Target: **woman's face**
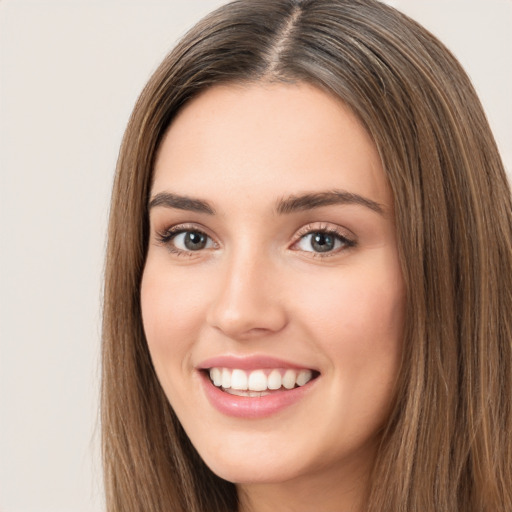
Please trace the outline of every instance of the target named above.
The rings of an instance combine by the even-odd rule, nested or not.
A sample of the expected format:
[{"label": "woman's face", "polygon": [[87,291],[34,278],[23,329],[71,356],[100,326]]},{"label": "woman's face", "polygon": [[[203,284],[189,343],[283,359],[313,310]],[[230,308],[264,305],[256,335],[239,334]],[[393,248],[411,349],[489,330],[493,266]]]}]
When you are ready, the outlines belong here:
[{"label": "woman's face", "polygon": [[173,408],[200,455],[215,473],[228,480],[246,484],[283,482],[317,477],[365,474],[372,463],[380,430],[388,416],[400,360],[404,310],[404,287],[398,258],[391,193],[374,144],[353,114],[338,100],[309,85],[258,84],[247,86],[216,86],[186,105],[165,135],[156,162],[150,202],[150,240],[141,293],[144,328],[156,373]]}]

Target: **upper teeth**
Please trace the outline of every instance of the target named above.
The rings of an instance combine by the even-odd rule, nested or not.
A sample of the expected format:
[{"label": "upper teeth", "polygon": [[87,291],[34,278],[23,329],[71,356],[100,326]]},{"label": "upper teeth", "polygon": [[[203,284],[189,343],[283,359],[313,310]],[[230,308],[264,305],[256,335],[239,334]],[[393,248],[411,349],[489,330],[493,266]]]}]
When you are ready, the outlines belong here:
[{"label": "upper teeth", "polygon": [[291,389],[296,386],[303,386],[312,379],[312,371],[307,369],[298,370],[290,369],[278,369],[266,370],[260,369],[247,372],[245,370],[213,367],[209,371],[210,377],[215,386],[228,389],[256,391],[275,390],[282,388]]}]

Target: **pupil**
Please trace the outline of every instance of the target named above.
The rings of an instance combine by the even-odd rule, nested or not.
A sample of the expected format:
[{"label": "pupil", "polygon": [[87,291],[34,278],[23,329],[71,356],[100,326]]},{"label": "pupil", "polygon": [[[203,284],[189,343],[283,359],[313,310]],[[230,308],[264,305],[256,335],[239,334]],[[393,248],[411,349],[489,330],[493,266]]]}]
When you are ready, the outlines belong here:
[{"label": "pupil", "polygon": [[205,247],[206,243],[206,237],[204,234],[196,232],[188,232],[185,237],[184,243],[187,249],[192,250],[199,250]]},{"label": "pupil", "polygon": [[325,233],[315,233],[312,237],[312,245],[313,249],[317,252],[327,252],[333,249],[335,241],[333,236]]}]

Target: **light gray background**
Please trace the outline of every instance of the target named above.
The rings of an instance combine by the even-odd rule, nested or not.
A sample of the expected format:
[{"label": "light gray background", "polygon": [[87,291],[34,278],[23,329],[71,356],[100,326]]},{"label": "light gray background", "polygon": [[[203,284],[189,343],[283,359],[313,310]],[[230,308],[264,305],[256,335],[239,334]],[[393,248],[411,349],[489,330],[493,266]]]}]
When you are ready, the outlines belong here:
[{"label": "light gray background", "polygon": [[[101,280],[110,189],[119,145],[131,109],[147,78],[180,35],[204,14],[223,2],[217,0],[0,0],[0,411],[0,512],[100,512],[102,507],[97,418],[98,405]],[[422,23],[447,43],[465,66],[481,96],[510,174],[512,159],[512,0],[393,0],[388,1]]]}]

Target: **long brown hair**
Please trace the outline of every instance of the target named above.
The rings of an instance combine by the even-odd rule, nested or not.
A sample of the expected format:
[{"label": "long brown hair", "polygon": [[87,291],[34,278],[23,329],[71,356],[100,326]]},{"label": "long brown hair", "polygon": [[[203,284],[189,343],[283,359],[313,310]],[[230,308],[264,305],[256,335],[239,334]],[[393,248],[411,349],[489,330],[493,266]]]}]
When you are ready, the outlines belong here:
[{"label": "long brown hair", "polygon": [[154,374],[142,327],[139,295],[148,239],[148,197],[156,152],[164,132],[183,105],[208,87],[223,83],[267,81],[308,82],[340,98],[358,115],[376,144],[394,194],[398,242],[407,297],[404,352],[395,405],[385,429],[372,476],[366,511],[421,512],[510,512],[512,508],[512,204],[506,176],[483,110],[463,69],[442,44],[412,20],[375,0],[239,0],[220,8],[195,26],[156,70],[136,104],[121,147],[112,199],[104,296],[102,410],[104,468],[108,512],[224,512],[237,510],[236,486],[217,477],[203,463],[180,426]]}]

